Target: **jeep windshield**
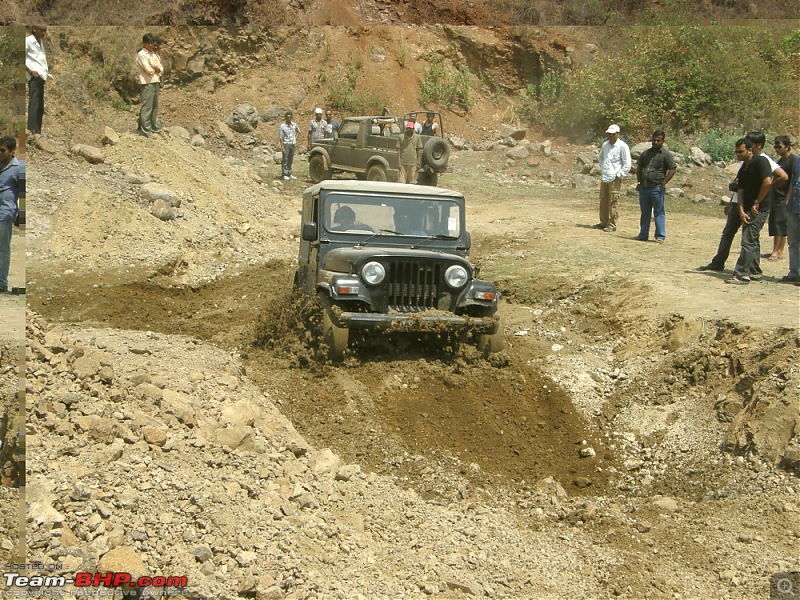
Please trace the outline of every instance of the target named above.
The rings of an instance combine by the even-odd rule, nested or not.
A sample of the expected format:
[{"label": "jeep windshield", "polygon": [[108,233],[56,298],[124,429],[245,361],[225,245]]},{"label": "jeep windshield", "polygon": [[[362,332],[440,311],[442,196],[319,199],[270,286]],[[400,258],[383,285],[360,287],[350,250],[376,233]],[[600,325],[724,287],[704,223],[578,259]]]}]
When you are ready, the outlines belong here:
[{"label": "jeep windshield", "polygon": [[341,233],[356,234],[373,237],[378,234],[409,236],[436,239],[455,239],[460,237],[462,230],[462,208],[459,202],[440,197],[389,195],[332,191],[326,195],[322,204],[322,220],[326,231],[333,233]]}]

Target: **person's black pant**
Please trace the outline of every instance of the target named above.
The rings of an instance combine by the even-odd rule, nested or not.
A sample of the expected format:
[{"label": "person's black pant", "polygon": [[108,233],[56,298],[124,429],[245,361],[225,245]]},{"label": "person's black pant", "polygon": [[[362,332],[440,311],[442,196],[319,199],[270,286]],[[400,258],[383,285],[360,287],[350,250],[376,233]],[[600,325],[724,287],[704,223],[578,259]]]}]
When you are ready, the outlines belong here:
[{"label": "person's black pant", "polygon": [[726,261],[728,259],[734,238],[741,226],[741,219],[738,204],[730,204],[726,222],[722,232],[717,253],[711,261],[714,268],[723,269]]},{"label": "person's black pant", "polygon": [[28,113],[27,122],[27,129],[34,134],[41,134],[44,109],[44,92],[45,82],[43,78],[32,78],[28,81],[29,93]]}]

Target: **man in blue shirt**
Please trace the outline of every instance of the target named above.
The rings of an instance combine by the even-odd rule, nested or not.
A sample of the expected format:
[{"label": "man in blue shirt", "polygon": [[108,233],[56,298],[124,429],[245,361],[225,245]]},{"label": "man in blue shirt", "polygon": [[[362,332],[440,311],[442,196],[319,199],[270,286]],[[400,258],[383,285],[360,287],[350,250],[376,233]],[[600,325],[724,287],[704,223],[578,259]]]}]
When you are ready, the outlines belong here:
[{"label": "man in blue shirt", "polygon": [[787,230],[789,253],[789,273],[781,279],[782,282],[791,283],[800,286],[800,155],[795,160],[791,183],[787,191],[786,198],[788,205]]},{"label": "man in blue shirt", "polygon": [[0,292],[8,292],[8,273],[10,264],[12,227],[17,217],[19,196],[25,193],[24,161],[19,161],[14,155],[16,148],[16,139],[10,136],[0,137]]}]

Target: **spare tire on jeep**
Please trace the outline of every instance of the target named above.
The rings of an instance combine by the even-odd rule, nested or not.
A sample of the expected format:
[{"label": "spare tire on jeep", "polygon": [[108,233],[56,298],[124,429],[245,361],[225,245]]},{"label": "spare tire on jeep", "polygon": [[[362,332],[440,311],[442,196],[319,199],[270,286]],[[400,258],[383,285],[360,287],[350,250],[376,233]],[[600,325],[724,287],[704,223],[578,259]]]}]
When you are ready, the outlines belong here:
[{"label": "spare tire on jeep", "polygon": [[436,137],[432,137],[425,144],[423,150],[423,158],[424,162],[435,170],[440,171],[446,167],[449,159],[450,149],[446,140]]}]

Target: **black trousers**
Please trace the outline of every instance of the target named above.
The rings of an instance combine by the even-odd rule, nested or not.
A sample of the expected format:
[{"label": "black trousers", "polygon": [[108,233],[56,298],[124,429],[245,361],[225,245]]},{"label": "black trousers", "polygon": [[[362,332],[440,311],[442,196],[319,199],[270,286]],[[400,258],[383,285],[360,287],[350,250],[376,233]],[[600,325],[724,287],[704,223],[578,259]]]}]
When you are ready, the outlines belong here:
[{"label": "black trousers", "polygon": [[741,226],[741,221],[738,204],[730,204],[726,222],[721,235],[717,253],[711,261],[711,264],[718,269],[723,269],[726,261],[728,259],[734,238]]},{"label": "black trousers", "polygon": [[45,81],[41,78],[31,78],[28,84],[29,90],[28,116],[27,119],[27,129],[34,134],[40,134],[41,132],[44,109],[44,93]]}]

